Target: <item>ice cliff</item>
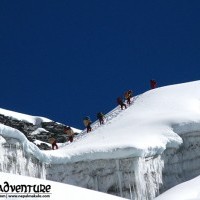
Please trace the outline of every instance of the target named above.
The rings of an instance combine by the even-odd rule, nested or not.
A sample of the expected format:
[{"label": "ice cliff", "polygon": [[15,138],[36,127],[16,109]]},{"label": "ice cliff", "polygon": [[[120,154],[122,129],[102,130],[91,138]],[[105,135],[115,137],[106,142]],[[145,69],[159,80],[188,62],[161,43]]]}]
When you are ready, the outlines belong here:
[{"label": "ice cliff", "polygon": [[[28,142],[28,141],[24,135],[19,131],[15,129],[2,125],[0,125],[0,131],[1,129],[0,136],[0,161],[1,159],[0,167],[0,171],[10,173],[23,175],[35,177],[45,179],[46,175],[45,162],[43,162],[43,159],[38,159],[43,157],[40,152],[38,148],[32,143]],[[40,155],[40,157],[37,156]]]},{"label": "ice cliff", "polygon": [[[22,152],[20,159],[25,159],[25,165],[29,166],[29,156],[37,159],[37,167],[41,166],[46,178],[52,180],[92,189],[134,200],[148,200],[152,199],[160,193],[168,189],[177,184],[190,179],[200,174],[200,89],[200,81],[194,82],[181,84],[164,87],[145,92],[145,93],[134,98],[132,105],[125,110],[121,111],[118,107],[106,115],[106,123],[100,127],[96,121],[92,126],[93,132],[86,134],[85,130],[78,135],[72,144],[64,143],[60,146],[59,150],[53,151],[41,151],[24,137],[23,134],[18,131],[13,134],[2,125],[0,128],[2,137],[1,142],[4,154],[1,158],[3,162],[0,170],[6,170],[10,164],[16,169],[17,162],[10,162],[7,158],[12,151],[18,151],[8,146],[10,138],[14,138],[21,142],[20,152]],[[25,173],[28,169],[21,167],[21,171]],[[38,176],[38,174],[33,174],[33,176]],[[31,174],[28,171],[27,175]],[[10,152],[7,150],[11,148]]]}]

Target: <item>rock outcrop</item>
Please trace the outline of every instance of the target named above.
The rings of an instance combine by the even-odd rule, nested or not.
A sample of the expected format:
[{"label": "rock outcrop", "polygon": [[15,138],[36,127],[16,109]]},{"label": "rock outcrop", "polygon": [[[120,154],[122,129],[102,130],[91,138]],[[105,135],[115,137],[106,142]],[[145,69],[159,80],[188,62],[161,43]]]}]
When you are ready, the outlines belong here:
[{"label": "rock outcrop", "polygon": [[[52,121],[48,122],[41,122],[40,124],[36,125],[33,124],[25,121],[18,120],[10,116],[7,116],[0,114],[0,123],[5,125],[16,129],[23,133],[27,138],[29,141],[33,142],[36,140],[40,140],[41,142],[38,146],[40,149],[47,150],[51,148],[46,144],[44,143],[48,143],[48,139],[51,137],[54,137],[59,143],[63,143],[67,141],[68,141],[68,136],[64,133],[64,129],[66,126],[66,125]],[[75,133],[76,135],[79,133]]]}]

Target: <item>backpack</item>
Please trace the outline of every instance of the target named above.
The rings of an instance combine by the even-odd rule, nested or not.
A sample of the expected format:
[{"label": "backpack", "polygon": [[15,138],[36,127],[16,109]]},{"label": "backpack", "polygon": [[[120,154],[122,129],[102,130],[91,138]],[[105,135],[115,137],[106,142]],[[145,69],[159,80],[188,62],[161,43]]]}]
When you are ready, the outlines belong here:
[{"label": "backpack", "polygon": [[101,118],[105,115],[101,112],[97,113],[97,118]]},{"label": "backpack", "polygon": [[124,95],[126,99],[129,98],[129,92],[126,92]]},{"label": "backpack", "polygon": [[88,116],[84,117],[84,120],[90,120],[90,118],[91,117]]},{"label": "backpack", "polygon": [[126,99],[127,99],[133,96],[133,94],[132,90],[128,90],[125,94],[126,95],[124,95]]},{"label": "backpack", "polygon": [[120,104],[124,103],[123,102],[122,98],[120,97],[117,98],[117,103]]},{"label": "backpack", "polygon": [[129,90],[128,93],[130,97],[133,97],[133,91],[131,90]]}]

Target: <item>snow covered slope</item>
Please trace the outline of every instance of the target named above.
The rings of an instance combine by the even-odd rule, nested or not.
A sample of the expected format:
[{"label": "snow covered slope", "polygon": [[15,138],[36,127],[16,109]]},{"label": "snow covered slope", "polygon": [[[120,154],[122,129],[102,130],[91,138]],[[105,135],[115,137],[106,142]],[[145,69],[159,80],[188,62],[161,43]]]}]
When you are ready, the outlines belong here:
[{"label": "snow covered slope", "polygon": [[0,108],[0,114],[7,116],[9,116],[13,118],[14,119],[15,119],[31,123],[35,125],[37,125],[41,123],[42,122],[48,122],[53,121],[49,119],[44,117],[37,116],[33,116],[25,114],[24,114],[17,112],[12,111]]},{"label": "snow covered slope", "polygon": [[[124,200],[121,198],[117,197],[106,194],[72,186],[55,182],[44,180],[33,178],[23,176],[7,174],[8,173],[0,173],[0,183],[1,189],[4,191],[0,191],[0,198],[3,200],[16,199],[21,200],[19,199],[39,200],[43,199],[54,200],[58,199],[60,200],[64,200],[68,199],[73,200],[82,200],[80,199],[86,200],[84,199],[91,200]],[[44,192],[41,192],[40,193],[41,189],[36,189],[37,192],[32,191],[34,190],[32,186],[36,185],[34,186],[40,186],[40,187],[37,188],[41,188],[41,185],[43,186],[42,188]],[[22,190],[22,185],[24,186],[23,188],[25,188],[29,191],[29,187],[24,187],[27,186],[31,186],[31,192],[23,192],[26,190],[20,191]],[[11,192],[12,191],[11,186],[13,187],[18,186],[18,192],[15,191]]]},{"label": "snow covered slope", "polygon": [[[30,123],[34,125],[38,125],[38,126],[43,122],[52,122],[52,120],[44,117],[38,116],[34,116],[21,113],[0,108],[0,115],[5,115],[3,116],[11,117],[13,119]],[[73,127],[73,130],[78,133],[82,130],[77,129]],[[36,133],[37,131],[36,131],[35,130],[35,134],[38,134]],[[38,129],[38,133],[39,131]]]},{"label": "snow covered slope", "polygon": [[159,197],[155,198],[155,200],[200,200],[200,176],[197,177],[189,181],[183,183],[172,188],[166,192],[160,195]]},{"label": "snow covered slope", "polygon": [[121,111],[117,108],[107,115],[108,120],[105,125],[98,127],[93,127],[95,130],[88,134],[85,134],[84,137],[69,145],[67,145],[57,151],[44,152],[50,157],[51,157],[52,163],[60,163],[75,162],[83,160],[119,158],[135,157],[140,156],[145,157],[160,154],[167,148],[173,147],[178,148],[182,143],[182,138],[177,134],[181,132],[182,125],[184,125],[184,131],[191,130],[195,131],[200,130],[200,81],[164,87],[149,91],[137,97],[132,105],[124,111]]}]

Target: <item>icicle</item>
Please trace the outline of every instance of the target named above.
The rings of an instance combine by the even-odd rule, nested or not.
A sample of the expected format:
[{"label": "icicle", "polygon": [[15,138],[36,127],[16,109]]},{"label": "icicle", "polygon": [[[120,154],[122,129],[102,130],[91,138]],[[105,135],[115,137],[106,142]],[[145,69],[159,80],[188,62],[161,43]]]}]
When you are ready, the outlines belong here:
[{"label": "icicle", "polygon": [[135,160],[134,159],[133,166],[135,174],[136,190],[137,200],[151,200],[155,198],[159,191],[159,187],[161,183],[162,185],[162,174],[163,162],[160,157],[161,156],[157,156],[156,158],[151,157],[149,160],[145,160],[145,158],[142,158],[140,157]]},{"label": "icicle", "polygon": [[94,180],[95,190],[98,191],[99,191],[98,180],[97,174],[95,177],[94,175]]},{"label": "icicle", "polygon": [[133,200],[132,192],[130,183],[129,183],[130,195],[131,200]]},{"label": "icicle", "polygon": [[37,159],[34,158],[32,159],[31,155],[26,155],[23,147],[16,141],[10,141],[13,143],[9,144],[9,143],[4,144],[0,144],[0,161],[1,159],[0,167],[0,171],[4,172],[8,172],[10,173],[24,175],[29,176],[46,179],[46,167],[44,163],[40,163]]},{"label": "icicle", "polygon": [[146,200],[145,195],[146,197],[145,192],[144,188],[147,186],[145,186],[144,175],[144,171],[143,167],[144,165],[140,162],[142,162],[140,157],[139,157],[135,159],[134,158],[133,165],[133,166],[135,174],[136,191],[136,199],[139,200],[145,199]]},{"label": "icicle", "polygon": [[129,184],[128,183],[129,187],[129,192],[130,198],[131,200],[135,200],[135,196],[134,181],[134,171],[130,169],[131,171],[128,176]]},{"label": "icicle", "polygon": [[120,196],[123,197],[122,188],[121,174],[119,165],[119,161],[117,158],[116,163],[116,167],[117,171],[116,171],[118,179],[119,190],[120,192]]},{"label": "icicle", "polygon": [[46,168],[45,163],[42,163],[41,166],[42,169],[41,170],[42,174],[41,172],[41,177],[42,179],[46,179]]}]

